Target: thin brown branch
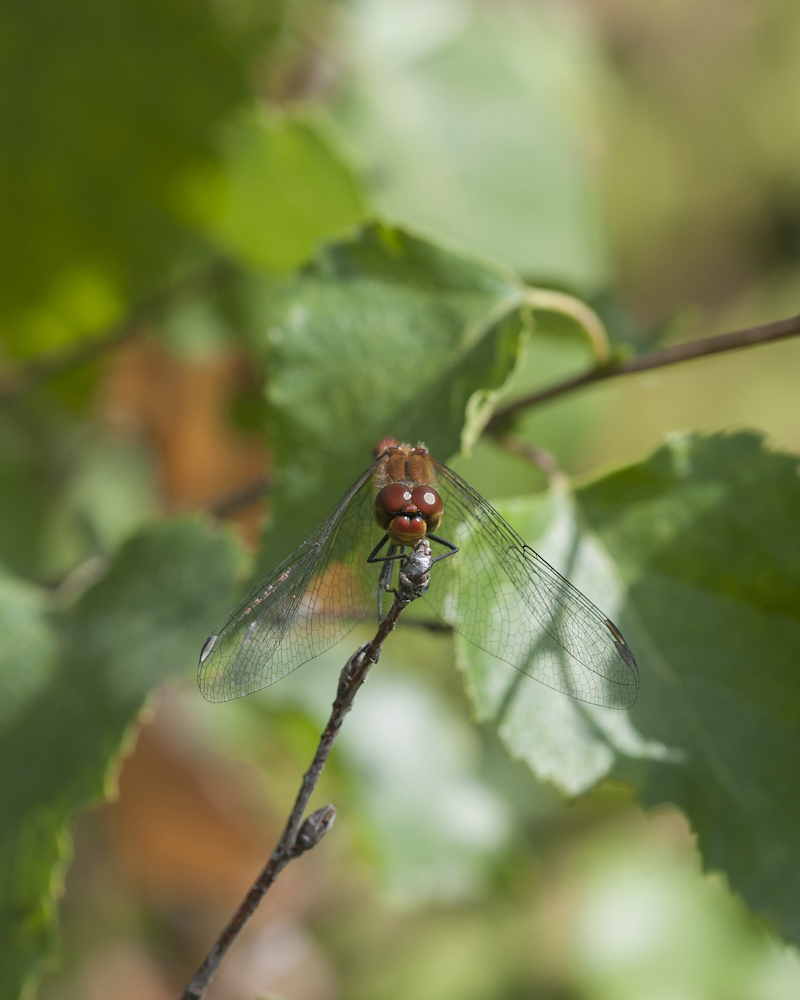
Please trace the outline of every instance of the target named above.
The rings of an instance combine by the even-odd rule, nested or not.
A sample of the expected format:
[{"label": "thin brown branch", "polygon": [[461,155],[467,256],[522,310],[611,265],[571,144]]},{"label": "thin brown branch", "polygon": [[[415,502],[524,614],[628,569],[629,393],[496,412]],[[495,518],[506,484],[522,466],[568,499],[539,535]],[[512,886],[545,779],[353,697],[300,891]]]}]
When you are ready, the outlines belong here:
[{"label": "thin brown branch", "polygon": [[565,478],[554,456],[545,449],[527,442],[514,435],[506,433],[498,436],[498,442],[507,450],[531,463],[544,473],[551,482]]},{"label": "thin brown branch", "polygon": [[800,334],[800,315],[788,319],[671,346],[642,355],[595,368],[572,378],[562,381],[498,409],[487,425],[487,432],[498,435],[510,417],[523,410],[554,399],[584,386],[615,377],[653,369],[723,352],[779,340]]},{"label": "thin brown branch", "polygon": [[337,693],[328,723],[323,732],[311,764],[303,777],[300,789],[280,839],[263,870],[182,994],[180,1000],[201,1000],[224,956],[258,906],[263,897],[287,864],[317,844],[332,825],[335,818],[335,808],[330,805],[314,812],[304,821],[303,816],[344,720],[371,666],[377,661],[386,638],[393,631],[404,608],[427,590],[432,559],[430,543],[424,539],[414,549],[399,574],[399,583],[391,609],[381,622],[372,641],[361,646],[349,660],[341,672]]},{"label": "thin brown branch", "polygon": [[139,334],[151,323],[161,318],[169,309],[183,298],[216,288],[235,274],[235,267],[227,261],[219,261],[211,266],[161,290],[137,305],[125,316],[102,332],[61,349],[33,359],[24,364],[8,378],[5,385],[0,386],[0,405],[5,405],[56,377],[90,362]]},{"label": "thin brown branch", "polygon": [[219,519],[224,518],[259,499],[272,488],[272,477],[266,472],[245,485],[210,504],[209,511],[212,516]]}]

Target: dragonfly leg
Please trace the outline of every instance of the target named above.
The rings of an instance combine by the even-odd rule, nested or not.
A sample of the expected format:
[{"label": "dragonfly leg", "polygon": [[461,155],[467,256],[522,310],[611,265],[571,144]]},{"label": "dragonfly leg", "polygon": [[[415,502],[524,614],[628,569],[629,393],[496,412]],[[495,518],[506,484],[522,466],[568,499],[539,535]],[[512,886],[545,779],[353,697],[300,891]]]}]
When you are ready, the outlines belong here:
[{"label": "dragonfly leg", "polygon": [[397,547],[393,544],[391,544],[388,551],[388,555],[380,560],[374,560],[384,562],[378,581],[378,602],[379,622],[383,620],[382,607],[382,600],[384,592],[392,592],[391,586],[394,564],[395,552]]},{"label": "dragonfly leg", "polygon": [[430,533],[428,533],[426,537],[446,547],[449,551],[433,558],[432,563],[453,556],[459,551],[458,547],[446,540],[440,537]]},{"label": "dragonfly leg", "polygon": [[398,554],[397,549],[400,547],[392,543],[389,548],[389,554],[385,556],[378,556],[377,554],[388,540],[388,533],[372,551],[367,558],[367,562],[371,564],[382,562],[386,563],[404,558],[404,548]]},{"label": "dragonfly leg", "polygon": [[384,561],[385,557],[377,557],[380,551],[388,541],[390,537],[386,533],[374,548],[367,558],[367,563],[376,563],[374,562]]},{"label": "dragonfly leg", "polygon": [[393,567],[394,561],[405,559],[405,547],[400,547],[393,543],[389,545],[387,556],[379,556],[378,554],[390,538],[387,533],[375,547],[366,559],[369,564],[380,563],[385,563],[381,571],[378,583],[378,601],[379,621],[382,621],[382,599],[383,593],[396,593],[392,586]]}]

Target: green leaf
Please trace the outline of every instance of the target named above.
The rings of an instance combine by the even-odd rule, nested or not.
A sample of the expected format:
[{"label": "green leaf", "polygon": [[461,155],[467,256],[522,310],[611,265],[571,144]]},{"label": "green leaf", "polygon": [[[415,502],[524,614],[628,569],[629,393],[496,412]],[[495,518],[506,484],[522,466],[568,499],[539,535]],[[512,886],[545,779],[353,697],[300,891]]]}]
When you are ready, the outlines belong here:
[{"label": "green leaf", "polygon": [[[571,796],[584,791],[610,772],[619,754],[638,758],[675,759],[680,754],[657,740],[648,740],[635,729],[627,712],[583,704],[533,681],[520,672],[456,636],[457,663],[464,672],[468,691],[477,719],[497,724],[500,736],[513,757],[524,760],[540,779],[551,782]],[[580,525],[575,503],[564,484],[558,483],[548,493],[496,502],[496,509],[539,553],[603,610],[613,620],[617,620],[625,597],[625,588],[611,559],[596,539]]]},{"label": "green leaf", "polygon": [[55,666],[57,647],[57,640],[46,613],[48,605],[47,596],[43,590],[0,569],[0,732],[11,726],[28,704],[48,682]]},{"label": "green leaf", "polygon": [[605,281],[608,267],[588,136],[595,130],[589,110],[601,60],[587,37],[574,30],[569,19],[552,15],[544,5],[520,4],[486,7],[478,2],[431,0],[423,4],[391,4],[364,0],[348,7],[342,48],[350,55],[351,81],[334,113],[350,143],[360,156],[367,175],[374,177],[373,201],[386,216],[448,236],[505,262],[523,274],[583,287],[596,287]]},{"label": "green leaf", "polygon": [[800,483],[797,457],[769,452],[756,434],[674,438],[646,462],[614,474],[582,490],[578,495],[585,516],[617,563],[629,592],[620,622],[642,668],[642,692],[630,718],[647,737],[681,748],[686,761],[681,765],[651,763],[644,767],[620,767],[620,773],[634,775],[647,804],[673,800],[685,810],[697,833],[707,867],[721,869],[752,908],[769,916],[788,939],[800,941],[798,854],[800,850],[800,776],[793,764],[800,755],[800,674],[797,667],[800,644]]},{"label": "green leaf", "polygon": [[105,434],[58,406],[43,404],[41,400],[31,406],[17,407],[0,415],[0,464],[4,470],[0,480],[0,559],[10,570],[41,582],[61,579],[90,557],[111,552],[140,525],[152,517],[156,509],[153,470],[144,448],[131,441]]},{"label": "green leaf", "polygon": [[[603,424],[603,416],[612,397],[594,393],[572,393],[553,401],[546,406],[523,410],[513,417],[508,428],[516,438],[551,453],[561,468],[570,471],[586,463],[587,445]],[[558,313],[533,311],[533,328],[518,370],[498,402],[500,407],[511,401],[524,398],[551,384],[584,372],[593,364],[590,345],[585,333],[577,323]],[[454,456],[449,464],[483,495],[494,498],[518,496],[540,491],[546,487],[545,476],[531,463],[503,447],[490,435],[485,435],[475,443],[474,452],[469,456]]]},{"label": "green leaf", "polygon": [[569,859],[560,886],[570,914],[563,917],[568,944],[562,946],[570,956],[564,991],[589,1000],[639,1000],[643,997],[699,997],[732,1000],[787,1000],[800,994],[800,957],[795,950],[779,944],[730,892],[722,879],[700,876],[697,856],[679,837],[653,835],[659,819],[653,822],[609,824],[580,839]]},{"label": "green leaf", "polygon": [[800,676],[796,667],[800,642],[800,485],[796,457],[769,452],[755,434],[673,438],[647,461],[612,474],[579,490],[573,498],[558,488],[545,497],[501,502],[499,509],[530,543],[620,625],[639,662],[642,689],[637,704],[626,714],[581,705],[533,683],[464,643],[458,649],[477,716],[499,721],[502,740],[540,776],[575,794],[610,772],[636,782],[646,805],[672,801],[684,809],[697,833],[707,868],[721,869],[751,907],[769,916],[788,939],[799,941],[797,856],[800,851],[800,779],[791,763],[800,755]]},{"label": "green leaf", "polygon": [[[33,982],[52,946],[56,903],[69,853],[68,825],[76,812],[107,794],[112,784],[114,767],[131,727],[150,690],[170,676],[193,667],[204,638],[232,599],[232,579],[242,563],[238,548],[228,539],[192,522],[171,522],[144,529],[124,546],[108,574],[59,619],[61,660],[52,666],[49,659],[53,641],[45,629],[35,595],[16,586],[0,617],[4,633],[0,648],[15,650],[16,666],[31,670],[30,689],[0,730],[0,935],[5,959],[0,965],[0,998],[15,1000],[25,984]],[[0,675],[5,687],[11,663]],[[7,588],[0,588],[0,596],[8,598]]]},{"label": "green leaf", "polygon": [[113,551],[140,526],[154,516],[157,508],[153,468],[145,450],[131,442],[93,433],[84,441],[81,450],[75,457],[75,464],[65,498],[65,506],[72,517],[79,522],[95,546],[105,553]]},{"label": "green leaf", "polygon": [[351,240],[326,247],[308,268],[278,291],[269,287],[255,316],[260,340],[268,350],[269,376],[267,391],[271,407],[276,477],[273,512],[276,529],[268,539],[265,559],[268,563],[300,541],[326,509],[339,498],[371,460],[375,444],[387,435],[414,442],[423,438],[434,454],[445,458],[459,447],[463,435],[472,437],[491,412],[492,396],[514,373],[527,332],[521,285],[510,272],[395,228],[373,224]]},{"label": "green leaf", "polygon": [[355,178],[336,149],[331,130],[320,116],[288,116],[261,108],[241,115],[229,131],[225,145],[225,171],[228,183],[226,206],[214,227],[224,245],[252,265],[276,271],[289,271],[308,259],[321,240],[343,236],[366,219],[365,206]]},{"label": "green leaf", "polygon": [[44,528],[53,505],[53,475],[49,473],[54,452],[59,451],[54,445],[52,427],[41,412],[31,418],[25,413],[20,414],[7,412],[0,414],[0,465],[3,471],[0,477],[0,561],[16,573],[33,577],[40,575],[46,556],[43,541]]}]

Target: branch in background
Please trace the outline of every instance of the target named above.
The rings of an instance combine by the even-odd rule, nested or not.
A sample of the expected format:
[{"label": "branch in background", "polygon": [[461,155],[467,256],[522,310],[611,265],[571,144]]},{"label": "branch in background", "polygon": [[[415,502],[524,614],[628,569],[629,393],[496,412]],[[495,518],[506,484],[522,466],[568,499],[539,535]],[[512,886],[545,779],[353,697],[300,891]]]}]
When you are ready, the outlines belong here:
[{"label": "branch in background", "polygon": [[264,474],[211,504],[208,509],[212,516],[219,519],[226,517],[260,498],[271,489],[272,480],[270,475]]},{"label": "branch in background", "polygon": [[497,437],[498,443],[510,452],[525,459],[534,465],[546,475],[551,484],[558,480],[562,480],[566,478],[553,455],[543,448],[530,444],[514,435],[506,433]]},{"label": "branch in background", "polygon": [[21,366],[18,372],[0,390],[0,405],[7,405],[17,398],[35,389],[54,378],[90,362],[142,332],[147,325],[159,319],[173,306],[183,298],[215,289],[238,273],[235,266],[226,261],[218,261],[210,267],[156,293],[133,308],[130,313],[100,334],[82,340],[65,348],[34,359]]},{"label": "branch in background", "polygon": [[497,410],[487,425],[486,431],[496,436],[500,435],[509,418],[523,410],[561,396],[584,386],[614,377],[653,369],[709,355],[779,340],[800,334],[800,315],[788,319],[671,346],[636,357],[596,368],[580,375],[555,384]]},{"label": "branch in background", "polygon": [[400,571],[399,582],[392,607],[380,624],[373,640],[361,646],[343,668],[329,721],[322,734],[313,760],[302,780],[301,787],[280,839],[269,860],[236,912],[181,996],[181,1000],[202,1000],[209,984],[224,956],[279,874],[288,863],[316,845],[334,823],[336,813],[335,806],[329,805],[310,814],[304,821],[303,816],[339,732],[345,716],[352,706],[355,696],[372,664],[377,661],[386,638],[394,628],[401,613],[407,605],[424,594],[428,586],[432,557],[430,543],[424,540],[417,544]]},{"label": "branch in background", "polygon": [[[507,419],[522,410],[550,400],[574,390],[609,378],[653,369],[722,352],[783,339],[800,334],[800,315],[785,320],[671,346],[623,361],[598,367],[580,375],[556,384],[497,410],[486,427],[486,432],[493,435],[508,450],[534,463],[551,479],[561,475],[554,458],[542,449],[530,445],[505,431]],[[210,506],[211,515],[220,518],[227,516],[261,496],[271,485],[270,476],[260,477]],[[537,308],[547,308],[543,299],[537,301]],[[556,308],[556,302],[549,302],[550,308]]]}]

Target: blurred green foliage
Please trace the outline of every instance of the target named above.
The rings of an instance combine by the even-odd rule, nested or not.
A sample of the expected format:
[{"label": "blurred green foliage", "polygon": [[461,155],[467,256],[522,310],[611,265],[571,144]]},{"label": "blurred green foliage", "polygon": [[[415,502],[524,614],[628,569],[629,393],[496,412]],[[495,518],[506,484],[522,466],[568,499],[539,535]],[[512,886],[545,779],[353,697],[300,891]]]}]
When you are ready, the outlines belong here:
[{"label": "blurred green foliage", "polygon": [[224,142],[226,187],[224,207],[215,223],[221,241],[246,262],[256,267],[277,271],[290,270],[307,261],[319,240],[345,233],[367,217],[362,194],[350,169],[335,153],[335,138],[320,119],[291,118],[257,109],[242,115],[230,129]]},{"label": "blurred green foliage", "polygon": [[157,684],[192,662],[198,644],[203,642],[206,620],[220,614],[233,597],[232,583],[242,559],[230,539],[212,535],[200,525],[178,521],[143,530],[123,548],[100,582],[89,589],[73,607],[49,620],[41,596],[29,585],[7,578],[4,639],[12,656],[3,658],[0,674],[4,711],[1,742],[3,806],[0,828],[0,921],[4,943],[0,996],[15,996],[52,946],[54,905],[69,852],[63,829],[76,810],[110,792],[115,759],[144,700]]},{"label": "blurred green foliage", "polygon": [[212,129],[247,93],[247,58],[263,41],[270,16],[266,5],[258,18],[263,24],[226,24],[210,4],[176,0],[109,4],[88,0],[68,9],[45,1],[4,5],[2,16],[3,144],[0,159],[0,215],[6,237],[2,253],[3,295],[0,304],[6,346],[15,354],[28,356],[100,328],[203,250],[191,228],[209,219],[222,178]]},{"label": "blurred green foliage", "polygon": [[[63,6],[40,0],[0,11],[1,390],[0,467],[0,1000],[32,995],[53,945],[73,823],[82,810],[108,796],[143,707],[166,679],[188,677],[209,628],[245,588],[249,563],[230,533],[180,516],[164,500],[164,427],[122,431],[103,415],[111,368],[104,358],[16,398],[12,390],[25,367],[106,328],[160,289],[188,279],[188,290],[149,324],[148,334],[181,372],[235,356],[250,378],[224,401],[271,449],[270,516],[255,563],[264,572],[297,544],[365,466],[379,437],[422,439],[487,496],[522,535],[622,626],[641,664],[642,696],[630,714],[592,708],[515,677],[474,647],[410,626],[395,635],[348,722],[325,782],[352,834],[351,855],[335,862],[369,887],[314,929],[336,958],[344,995],[387,1000],[677,996],[786,1000],[800,993],[800,965],[793,950],[779,950],[726,886],[791,942],[800,943],[797,864],[800,791],[792,766],[799,737],[800,533],[794,381],[797,345],[595,389],[520,416],[513,429],[521,441],[549,448],[564,469],[591,473],[579,482],[553,478],[481,433],[497,405],[592,365],[591,343],[574,319],[528,308],[525,282],[546,281],[593,297],[621,352],[700,330],[695,319],[668,321],[691,298],[720,326],[774,317],[796,300],[800,201],[796,88],[800,22],[791,3],[684,5],[588,4],[582,14],[529,0],[508,4],[460,0],[316,2],[168,0]],[[287,807],[333,692],[344,646],[263,696],[213,708],[185,689],[186,710],[217,751],[257,760],[277,801]],[[693,856],[627,827],[631,794],[644,806],[678,805],[696,833],[703,864],[725,878],[703,878]],[[784,449],[754,433],[673,434],[647,458],[664,433],[721,423],[774,433]],[[556,917],[562,922],[558,961],[535,941]],[[222,257],[232,276],[214,288],[203,276]],[[541,857],[565,869],[548,888]],[[584,814],[563,807],[562,796],[583,796]]]},{"label": "blurred green foliage", "polygon": [[595,59],[578,26],[543,5],[485,5],[454,2],[408,3],[399,7],[365,0],[352,4],[345,14],[344,40],[353,53],[348,81],[334,111],[365,169],[376,206],[390,217],[434,230],[509,264],[521,274],[596,290],[608,276],[608,263],[596,189],[591,182],[590,148],[592,128],[588,111],[596,75]]}]

